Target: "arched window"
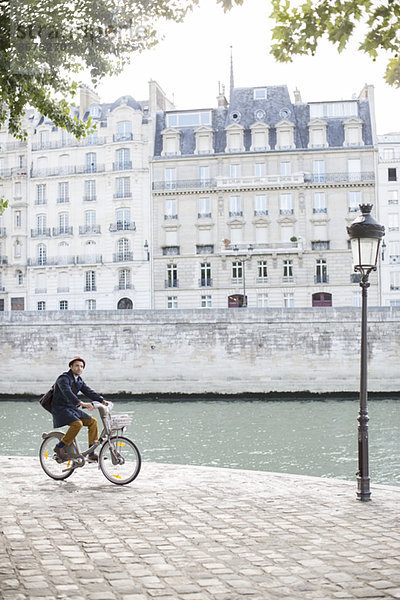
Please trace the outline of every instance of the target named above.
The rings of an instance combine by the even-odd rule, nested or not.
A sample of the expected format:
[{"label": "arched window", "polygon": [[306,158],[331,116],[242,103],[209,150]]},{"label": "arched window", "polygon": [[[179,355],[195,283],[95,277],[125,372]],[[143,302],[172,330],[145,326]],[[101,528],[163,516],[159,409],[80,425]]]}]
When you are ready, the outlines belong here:
[{"label": "arched window", "polygon": [[133,308],[133,304],[131,299],[127,298],[122,298],[118,301],[117,308],[120,309],[131,309]]},{"label": "arched window", "polygon": [[318,293],[314,293],[312,296],[312,306],[315,307],[331,307],[332,305],[332,294],[325,292],[320,292]]}]

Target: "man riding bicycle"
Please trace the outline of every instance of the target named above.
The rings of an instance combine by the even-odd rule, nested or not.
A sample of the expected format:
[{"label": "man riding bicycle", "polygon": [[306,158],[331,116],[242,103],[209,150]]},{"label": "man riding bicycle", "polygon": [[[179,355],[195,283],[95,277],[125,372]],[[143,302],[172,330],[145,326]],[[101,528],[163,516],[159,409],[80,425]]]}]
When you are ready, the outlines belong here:
[{"label": "man riding bicycle", "polygon": [[[68,459],[68,454],[65,447],[70,446],[79,432],[83,425],[88,427],[88,442],[90,447],[98,438],[98,431],[97,420],[84,412],[79,408],[81,407],[91,411],[95,408],[91,402],[84,402],[78,398],[79,391],[90,400],[96,401],[100,403],[107,404],[103,397],[87,386],[81,378],[81,374],[85,366],[85,362],[83,358],[76,356],[69,363],[69,371],[62,373],[57,379],[54,388],[52,404],[53,425],[57,428],[69,425],[69,428],[59,443],[55,446],[54,450],[58,457],[63,460]],[[88,457],[88,462],[98,462],[98,455],[93,452]]]}]

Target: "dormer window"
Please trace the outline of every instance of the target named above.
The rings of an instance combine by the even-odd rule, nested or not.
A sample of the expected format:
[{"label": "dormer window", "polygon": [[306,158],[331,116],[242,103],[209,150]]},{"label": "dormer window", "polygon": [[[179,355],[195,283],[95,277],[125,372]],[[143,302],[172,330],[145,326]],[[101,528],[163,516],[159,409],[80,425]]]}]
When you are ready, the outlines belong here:
[{"label": "dormer window", "polygon": [[258,122],[250,126],[252,143],[251,144],[250,151],[261,151],[270,150],[269,141],[269,126],[264,123]]},{"label": "dormer window", "polygon": [[167,128],[161,132],[162,137],[163,141],[163,146],[161,154],[163,156],[175,156],[181,154],[180,149],[180,137],[181,133],[179,130],[172,128]]},{"label": "dormer window", "polygon": [[364,142],[362,138],[362,130],[363,120],[356,118],[350,118],[343,122],[344,130],[344,146],[363,146]]},{"label": "dormer window", "polygon": [[214,153],[213,142],[213,129],[208,127],[201,127],[195,130],[196,145],[194,153],[197,154],[209,154]]},{"label": "dormer window", "polygon": [[294,138],[294,133],[295,125],[289,121],[284,120],[279,122],[276,126],[277,136],[277,140],[276,149],[280,150],[295,149]]},{"label": "dormer window", "polygon": [[327,123],[320,119],[314,119],[308,123],[309,133],[309,139],[308,148],[323,148],[328,146],[327,139]]},{"label": "dormer window", "polygon": [[89,113],[90,117],[95,118],[100,118],[101,116],[102,111],[100,106],[98,105],[91,105],[89,109]]},{"label": "dormer window", "polygon": [[225,152],[242,152],[246,149],[244,147],[243,136],[244,130],[243,126],[234,123],[230,125],[226,128],[226,145]]}]

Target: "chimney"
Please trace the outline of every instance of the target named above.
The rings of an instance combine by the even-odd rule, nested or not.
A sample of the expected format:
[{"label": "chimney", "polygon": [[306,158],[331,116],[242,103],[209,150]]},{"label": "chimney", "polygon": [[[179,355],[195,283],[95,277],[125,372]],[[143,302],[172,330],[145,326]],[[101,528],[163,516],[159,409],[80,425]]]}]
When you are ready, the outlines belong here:
[{"label": "chimney", "polygon": [[79,114],[79,118],[82,119],[90,104],[101,101],[98,95],[86,85],[81,85],[79,89],[80,91]]},{"label": "chimney", "polygon": [[295,103],[302,103],[302,100],[300,91],[296,88],[294,91],[294,95]]},{"label": "chimney", "polygon": [[222,87],[219,81],[218,83],[219,92],[217,98],[218,105],[217,103],[218,108],[225,108],[228,106],[228,102],[225,95],[225,85],[222,84]]}]

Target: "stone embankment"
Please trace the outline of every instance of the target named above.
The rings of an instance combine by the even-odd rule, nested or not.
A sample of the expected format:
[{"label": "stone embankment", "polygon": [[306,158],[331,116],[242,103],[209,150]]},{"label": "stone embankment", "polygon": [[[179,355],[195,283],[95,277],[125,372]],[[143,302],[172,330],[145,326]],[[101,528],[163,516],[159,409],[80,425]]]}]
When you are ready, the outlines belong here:
[{"label": "stone embankment", "polygon": [[1,485],[0,510],[2,529],[0,552],[0,587],[2,600],[246,600],[311,600],[400,598],[400,535],[399,522],[400,488],[372,485],[372,502],[362,503],[355,499],[355,482],[259,472],[145,463],[137,480],[126,487],[114,486],[105,479],[95,465],[89,465],[62,483],[47,479],[36,458],[0,457]]}]

